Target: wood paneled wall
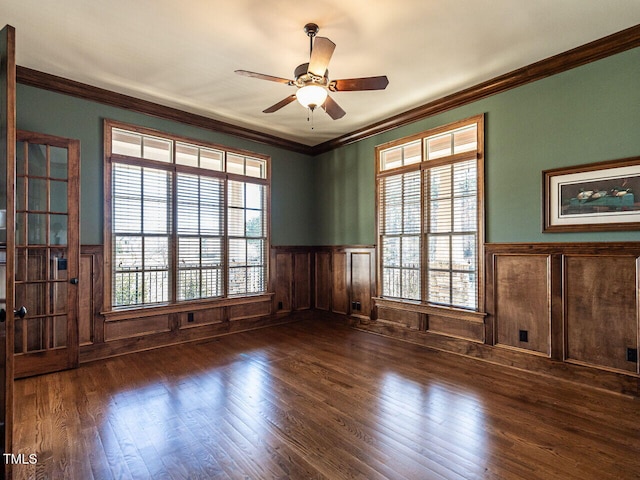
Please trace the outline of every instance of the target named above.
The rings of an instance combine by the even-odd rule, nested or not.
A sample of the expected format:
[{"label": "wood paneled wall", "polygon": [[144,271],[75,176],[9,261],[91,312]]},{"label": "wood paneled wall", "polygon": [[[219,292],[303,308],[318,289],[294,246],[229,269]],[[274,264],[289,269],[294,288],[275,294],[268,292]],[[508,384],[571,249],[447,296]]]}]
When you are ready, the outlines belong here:
[{"label": "wood paneled wall", "polygon": [[312,308],[357,317],[364,321],[371,319],[373,309],[372,298],[375,291],[375,248],[370,246],[322,246],[297,247],[280,246],[272,248],[271,259],[271,271],[275,273],[271,281],[274,292],[274,311],[286,313],[292,311]]},{"label": "wood paneled wall", "polygon": [[637,359],[640,337],[640,313],[638,291],[640,283],[640,243],[612,243],[554,244],[486,244],[485,249],[486,275],[485,312],[448,311],[421,304],[405,304],[375,297],[375,248],[370,246],[297,246],[271,247],[269,294],[238,302],[230,299],[215,303],[177,307],[157,313],[152,312],[134,319],[123,315],[102,316],[102,246],[84,246],[81,251],[80,360],[87,361],[132,351],[215,336],[289,321],[291,312],[313,308],[343,315],[350,324],[358,328],[443,350],[635,395],[640,393],[640,367]]},{"label": "wood paneled wall", "polygon": [[80,346],[104,342],[103,327],[104,320],[100,313],[102,308],[104,291],[103,284],[103,246],[90,245],[81,247],[79,281],[79,311],[78,315],[79,341]]},{"label": "wood paneled wall", "polygon": [[[550,275],[550,258],[545,255],[515,255],[505,254],[494,257],[493,272],[494,297],[491,301],[494,307],[493,327],[487,336],[490,343],[525,349],[551,357],[551,326],[549,321],[551,305],[549,273]],[[520,339],[520,331],[526,332],[527,339]]]},{"label": "wood paneled wall", "polygon": [[[102,314],[104,285],[103,264],[103,247],[98,245],[81,246],[80,284],[79,334],[80,344],[80,361],[84,362],[106,357],[178,343],[208,338],[233,332],[253,329],[285,322],[290,320],[272,315],[273,295],[269,294],[239,299],[226,299],[210,302],[200,302],[147,309],[136,310],[134,314],[124,311]],[[304,269],[302,257],[297,257],[297,271]],[[292,297],[290,293],[283,301],[289,302]],[[287,269],[285,264],[280,270],[280,274]],[[304,303],[304,297],[301,293],[299,302]]]},{"label": "wood paneled wall", "polygon": [[640,338],[638,298],[640,243],[591,243],[583,244],[487,245],[487,325],[496,347],[512,348],[546,356],[555,360],[606,370],[636,375],[640,374],[640,365],[636,359]]},{"label": "wood paneled wall", "polygon": [[375,306],[377,310],[377,320],[381,323],[387,324],[392,328],[400,326],[413,330],[468,340],[474,342],[485,343],[485,335],[484,312],[475,312],[459,309],[428,305],[417,302],[405,302],[383,298],[374,298]]},{"label": "wood paneled wall", "polygon": [[270,289],[274,292],[273,307],[274,314],[282,314],[296,310],[304,310],[312,308],[312,287],[313,251],[312,247],[271,247],[270,268],[271,275],[270,282]]},{"label": "wood paneled wall", "polygon": [[270,254],[269,294],[245,299],[228,299],[210,303],[199,303],[136,311],[135,318],[125,311],[101,314],[103,302],[103,246],[86,245],[81,248],[80,297],[79,329],[80,337],[80,362],[87,361],[160,346],[205,338],[289,321],[286,315],[292,312],[314,308],[351,315],[367,322],[372,314],[372,297],[375,290],[375,248],[368,247],[272,247]]},{"label": "wood paneled wall", "polygon": [[375,293],[375,248],[370,246],[333,246],[329,247],[315,247],[315,287],[316,297],[315,308],[321,310],[357,317],[361,322],[368,322],[374,315],[372,299]]},{"label": "wood paneled wall", "polygon": [[314,302],[314,307],[319,310],[330,311],[331,309],[331,287],[332,283],[331,266],[332,266],[331,259],[332,255],[330,251],[317,251],[314,256],[315,273],[314,278],[314,291],[315,295]]},{"label": "wood paneled wall", "polygon": [[[620,392],[640,395],[640,365],[637,359],[640,339],[640,298],[637,291],[640,280],[640,242],[617,243],[485,244],[485,267],[486,275],[484,312],[444,309],[414,302],[403,302],[373,297],[374,322],[350,322],[358,328],[430,347]],[[331,251],[316,254],[316,265],[322,265],[323,272],[337,265],[342,269],[343,261],[336,262]],[[327,288],[318,283],[316,290],[328,296]],[[326,282],[329,274],[317,275],[316,279]]]}]

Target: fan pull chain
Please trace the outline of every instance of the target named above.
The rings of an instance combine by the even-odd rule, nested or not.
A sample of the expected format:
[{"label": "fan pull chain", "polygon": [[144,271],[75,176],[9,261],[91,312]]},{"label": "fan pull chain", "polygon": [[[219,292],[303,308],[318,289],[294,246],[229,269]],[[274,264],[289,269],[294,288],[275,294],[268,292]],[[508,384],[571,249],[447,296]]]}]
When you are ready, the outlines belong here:
[{"label": "fan pull chain", "polygon": [[314,126],[313,115],[314,109],[308,107],[308,112],[307,121],[310,122],[311,122],[311,130],[314,130]]}]

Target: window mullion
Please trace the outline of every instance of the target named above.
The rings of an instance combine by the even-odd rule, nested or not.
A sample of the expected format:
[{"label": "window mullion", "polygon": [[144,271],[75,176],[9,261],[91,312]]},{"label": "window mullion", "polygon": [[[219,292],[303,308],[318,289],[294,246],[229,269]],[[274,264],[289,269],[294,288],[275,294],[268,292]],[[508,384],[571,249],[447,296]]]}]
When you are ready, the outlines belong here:
[{"label": "window mullion", "polygon": [[404,298],[405,289],[404,280],[404,256],[403,241],[405,234],[405,210],[406,206],[405,191],[405,177],[403,174],[401,177],[400,213],[401,223],[401,228],[399,238],[399,260],[400,282],[400,297]]},{"label": "window mullion", "polygon": [[448,274],[449,278],[449,304],[453,304],[453,253],[452,255],[453,247],[453,236],[452,233],[449,237],[449,270]]},{"label": "window mullion", "polygon": [[141,199],[141,205],[140,209],[141,213],[140,220],[141,248],[141,280],[142,288],[139,296],[142,298],[142,303],[145,303],[146,281],[145,273],[146,247],[146,240],[144,224],[144,214],[146,202],[145,201],[145,187],[144,174],[145,170],[144,167],[140,169]]},{"label": "window mullion", "polygon": [[[170,188],[168,193],[170,196],[170,204],[168,207],[170,215],[168,229],[170,233],[169,246],[169,252],[170,258],[168,263],[169,271],[168,273],[170,285],[169,298],[170,302],[176,302],[178,297],[177,289],[178,291],[178,243],[179,241],[177,233],[178,205],[178,192],[177,185],[178,177],[177,172],[174,168],[171,174]],[[176,159],[176,145],[173,141],[173,158]]]},{"label": "window mullion", "polygon": [[245,256],[245,264],[244,268],[245,272],[244,278],[245,282],[245,292],[249,292],[249,251],[248,244],[249,246],[247,227],[247,214],[248,210],[247,193],[247,185],[245,182],[244,193],[243,191],[244,198],[243,221],[244,240]]},{"label": "window mullion", "polygon": [[421,296],[421,300],[427,301],[429,293],[429,255],[429,250],[430,244],[429,239],[431,215],[430,194],[430,170],[426,169],[421,174],[421,193],[422,197],[421,201],[421,205],[424,210],[421,217],[421,237],[423,240],[421,262],[421,277],[422,281]]},{"label": "window mullion", "polygon": [[[454,173],[454,166],[452,163],[450,166],[450,199],[450,222],[449,245],[449,304],[453,304],[453,237],[455,229],[454,223],[455,219],[454,210],[455,212],[455,196]],[[451,137],[451,146],[452,152],[454,147],[453,140],[453,134]]]},{"label": "window mullion", "polygon": [[198,266],[199,288],[198,295],[201,299],[204,293],[205,277],[203,263],[203,230],[202,219],[203,215],[202,208],[202,177],[198,175],[198,201],[197,199],[198,206],[197,210],[198,214]]},{"label": "window mullion", "polygon": [[230,279],[229,270],[230,265],[229,258],[229,241],[230,243],[228,223],[229,213],[229,180],[227,175],[224,181],[224,189],[223,196],[224,200],[222,209],[223,221],[223,239],[222,243],[223,283],[223,293],[224,297],[228,297],[229,293],[229,283]]}]

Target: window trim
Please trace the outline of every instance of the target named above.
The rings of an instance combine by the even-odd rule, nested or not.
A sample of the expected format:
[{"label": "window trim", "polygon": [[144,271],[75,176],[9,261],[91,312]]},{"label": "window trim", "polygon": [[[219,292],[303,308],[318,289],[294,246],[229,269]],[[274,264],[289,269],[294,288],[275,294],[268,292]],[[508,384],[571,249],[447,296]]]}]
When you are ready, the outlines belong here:
[{"label": "window trim", "polygon": [[[129,319],[132,311],[182,311],[184,306],[205,308],[212,305],[238,304],[238,300],[245,298],[249,302],[259,299],[270,298],[270,280],[271,214],[271,156],[174,134],[155,129],[130,124],[106,118],[103,123],[103,151],[103,177],[104,199],[103,206],[103,240],[104,254],[103,289],[104,293],[102,313],[109,317],[120,318],[119,312]],[[175,176],[176,172],[199,175],[206,171],[208,176],[237,181],[263,185],[267,188],[265,204],[265,221],[264,284],[265,288],[263,292],[237,295],[228,295],[226,282],[228,277],[228,261],[227,257],[228,245],[227,227],[225,222],[223,236],[223,267],[225,283],[223,287],[224,294],[218,297],[178,300],[177,275],[177,225],[173,222],[169,240],[172,257],[169,267],[171,277],[170,284],[169,301],[161,303],[113,306],[113,261],[112,257],[113,239],[113,222],[112,169],[113,159],[120,163],[166,170]],[[165,162],[111,153],[113,128],[128,131],[143,135],[167,139],[173,142],[173,152],[177,141],[200,147],[217,150],[236,155],[250,157],[265,161],[265,178],[254,177],[212,170],[204,170],[198,167],[176,164],[174,159],[170,162]],[[175,218],[177,203],[175,199],[175,180],[170,214]],[[227,192],[225,187],[224,200],[225,219],[227,207]]]},{"label": "window trim", "polygon": [[[386,302],[418,306],[422,309],[426,308],[431,312],[467,312],[471,314],[485,312],[485,266],[484,255],[485,233],[485,175],[484,171],[485,147],[484,130],[485,114],[480,114],[440,126],[412,135],[390,141],[375,147],[375,216],[377,247],[376,260],[376,299]],[[423,171],[430,168],[442,165],[455,163],[472,158],[476,158],[477,178],[477,238],[477,305],[475,310],[432,303],[424,299],[424,295],[428,272],[426,255],[421,256],[421,300],[411,300],[382,296],[383,279],[382,264],[383,260],[382,255],[381,209],[379,204],[381,192],[381,179],[387,177],[418,170]],[[477,147],[475,151],[458,153],[444,158],[429,160],[424,159],[425,151],[424,139],[475,124],[477,124]],[[381,170],[381,152],[388,149],[411,143],[418,140],[422,142],[421,154],[424,156],[421,162],[385,170]],[[423,221],[421,225],[421,238],[427,237]],[[420,198],[423,206],[425,198]],[[421,188],[423,197],[425,188]]]}]

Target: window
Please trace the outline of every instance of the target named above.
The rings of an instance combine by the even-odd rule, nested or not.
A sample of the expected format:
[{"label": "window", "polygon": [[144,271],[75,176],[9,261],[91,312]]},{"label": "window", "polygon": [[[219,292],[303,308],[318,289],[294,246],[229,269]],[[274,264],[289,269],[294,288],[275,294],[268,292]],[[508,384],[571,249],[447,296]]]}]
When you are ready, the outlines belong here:
[{"label": "window", "polygon": [[375,150],[378,164],[377,195],[380,280],[380,293],[383,297],[426,302],[430,304],[477,310],[480,302],[481,267],[479,261],[483,239],[481,186],[483,179],[483,118],[480,116],[379,147]]},{"label": "window", "polygon": [[267,232],[269,193],[268,158],[230,150],[219,146],[202,144],[148,130],[107,121],[105,125],[105,188],[108,201],[105,228],[105,241],[110,248],[111,307],[126,307],[173,303],[183,301],[259,294],[266,290],[268,237]]},{"label": "window", "polygon": [[113,282],[113,305],[128,305],[165,302],[169,300],[169,252],[171,232],[170,215],[172,174],[162,170],[133,165],[115,163],[112,170],[113,182],[112,218],[113,232],[112,236],[114,273]]}]

